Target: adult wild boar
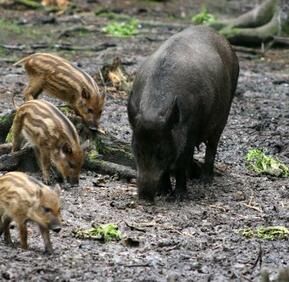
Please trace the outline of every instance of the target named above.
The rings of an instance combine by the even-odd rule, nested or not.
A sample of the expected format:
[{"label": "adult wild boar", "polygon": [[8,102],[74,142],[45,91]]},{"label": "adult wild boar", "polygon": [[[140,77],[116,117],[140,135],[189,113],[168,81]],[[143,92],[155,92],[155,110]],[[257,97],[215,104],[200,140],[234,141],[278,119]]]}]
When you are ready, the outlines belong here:
[{"label": "adult wild boar", "polygon": [[187,171],[192,162],[194,148],[203,142],[207,145],[202,179],[209,182],[213,179],[213,167],[218,143],[228,117],[231,104],[237,84],[239,72],[238,60],[228,41],[206,26],[194,26],[186,29],[170,38],[160,46],[158,50],[150,56],[138,70],[128,102],[128,116],[133,132],[132,145],[137,167],[138,198],[153,201],[155,194],[167,194],[171,192],[170,173],[174,173],[176,180],[174,195],[181,197],[186,193],[186,177]]}]

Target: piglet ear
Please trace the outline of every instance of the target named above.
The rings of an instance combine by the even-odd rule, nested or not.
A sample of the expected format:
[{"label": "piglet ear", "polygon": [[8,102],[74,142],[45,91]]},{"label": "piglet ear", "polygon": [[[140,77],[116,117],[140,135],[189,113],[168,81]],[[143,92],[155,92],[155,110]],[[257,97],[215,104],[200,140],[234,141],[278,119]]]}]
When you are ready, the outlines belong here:
[{"label": "piglet ear", "polygon": [[56,192],[56,193],[59,197],[61,193],[61,188],[59,184],[57,183],[54,187],[53,191]]},{"label": "piglet ear", "polygon": [[61,148],[62,152],[65,154],[71,154],[72,152],[72,148],[70,144],[66,142],[66,143],[63,144]]},{"label": "piglet ear", "polygon": [[88,91],[84,88],[83,87],[81,94],[81,96],[85,99],[90,99],[90,95],[89,91]]}]

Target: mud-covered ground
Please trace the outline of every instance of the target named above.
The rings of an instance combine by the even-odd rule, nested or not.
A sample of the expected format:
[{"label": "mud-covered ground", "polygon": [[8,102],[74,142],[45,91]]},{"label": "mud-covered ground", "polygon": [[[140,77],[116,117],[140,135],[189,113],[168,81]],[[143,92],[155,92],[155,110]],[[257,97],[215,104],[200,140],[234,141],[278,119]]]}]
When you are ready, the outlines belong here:
[{"label": "mud-covered ground", "polygon": [[[239,53],[241,70],[237,94],[234,100],[229,120],[220,142],[216,164],[222,175],[216,177],[213,185],[205,186],[195,182],[189,184],[190,198],[180,204],[158,200],[154,205],[138,203],[135,184],[83,170],[79,187],[61,193],[63,228],[59,234],[51,234],[55,251],[52,256],[43,256],[43,244],[36,226],[29,225],[29,251],[5,246],[1,238],[0,247],[0,280],[23,281],[259,281],[261,271],[268,270],[273,278],[280,268],[288,266],[288,241],[268,241],[244,238],[237,232],[240,228],[276,225],[289,226],[289,180],[264,176],[256,176],[247,170],[244,159],[249,148],[260,147],[289,165],[288,135],[289,127],[289,50],[274,50],[268,52],[263,56]],[[137,36],[123,39],[108,37],[100,31],[109,20],[104,17],[96,17],[93,12],[101,7],[93,1],[89,5],[82,2],[79,8],[70,14],[52,15],[39,11],[26,10],[20,7],[0,8],[0,43],[11,48],[0,48],[0,114],[11,108],[11,95],[18,92],[17,103],[22,101],[21,93],[27,81],[22,67],[12,67],[13,62],[31,52],[40,51],[56,52],[70,59],[92,75],[106,62],[117,56],[121,58],[128,72],[133,74],[142,61],[164,40],[182,28],[174,24],[188,24],[190,16],[200,9],[201,3],[210,1],[183,1],[157,3],[146,1],[124,1],[119,7],[111,1],[103,1],[106,8],[149,21],[165,22],[169,25],[155,25],[142,28]],[[102,119],[102,127],[120,139],[130,143],[131,132],[128,125],[126,110],[126,96],[108,96]],[[79,227],[88,228],[93,223],[117,223],[124,236],[140,241],[139,247],[128,247],[123,241],[107,243],[77,239],[72,236],[72,230]],[[222,10],[222,1],[211,1],[207,6],[222,16],[234,16],[252,7],[258,1],[229,1]],[[78,50],[70,51],[57,49],[56,45],[70,43],[74,46],[90,47],[97,46],[105,42],[117,45],[101,51]],[[63,31],[78,25],[92,25],[98,29],[92,32],[78,31],[63,35]],[[49,47],[36,49],[30,46],[42,43]],[[12,234],[15,241],[19,240],[17,230],[13,229]]]}]

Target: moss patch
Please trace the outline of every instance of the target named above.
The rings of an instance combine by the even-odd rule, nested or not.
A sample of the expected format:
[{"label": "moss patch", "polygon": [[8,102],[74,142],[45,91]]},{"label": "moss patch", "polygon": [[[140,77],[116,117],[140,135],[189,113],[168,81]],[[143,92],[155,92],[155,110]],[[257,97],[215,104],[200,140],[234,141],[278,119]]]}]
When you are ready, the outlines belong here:
[{"label": "moss patch", "polygon": [[256,238],[264,240],[271,240],[269,241],[277,240],[281,240],[288,239],[289,237],[289,229],[283,226],[273,226],[265,227],[261,226],[254,229],[250,228],[240,229],[238,233],[247,238]]},{"label": "moss patch", "polygon": [[117,37],[128,37],[136,35],[138,32],[138,28],[139,22],[137,19],[131,18],[130,20],[126,21],[122,21],[120,22],[114,21],[105,26],[102,30],[104,32],[110,35]]},{"label": "moss patch", "polygon": [[279,177],[288,177],[289,175],[289,169],[287,166],[277,159],[267,156],[259,149],[250,149],[246,156],[247,166],[247,167],[258,174],[266,174]]},{"label": "moss patch", "polygon": [[121,232],[118,230],[118,226],[116,224],[110,223],[108,224],[100,225],[96,227],[93,226],[92,228],[86,229],[79,228],[72,231],[74,237],[81,239],[90,239],[99,240],[105,242],[113,241],[117,241],[121,240],[122,236]]}]

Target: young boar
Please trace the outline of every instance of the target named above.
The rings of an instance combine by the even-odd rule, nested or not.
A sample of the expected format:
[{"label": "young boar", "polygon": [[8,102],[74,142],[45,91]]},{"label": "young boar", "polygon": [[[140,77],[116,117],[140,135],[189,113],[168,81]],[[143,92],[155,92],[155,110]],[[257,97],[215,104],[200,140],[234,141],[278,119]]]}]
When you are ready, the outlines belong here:
[{"label": "young boar", "polygon": [[16,151],[20,150],[23,136],[28,142],[30,142],[35,149],[35,150],[43,176],[45,183],[48,183],[50,176],[50,167],[52,163],[55,166],[62,176],[64,180],[73,185],[78,184],[80,171],[83,164],[83,152],[80,146],[79,137],[77,132],[74,126],[64,114],[59,111],[56,107],[48,102],[37,100],[31,100],[21,105],[18,109],[15,116],[12,127],[12,134],[13,138],[12,147],[12,151]]},{"label": "young boar", "polygon": [[206,181],[211,181],[213,177],[213,167],[218,143],[222,132],[227,121],[239,74],[239,67],[238,60],[229,43],[222,37],[207,27],[201,26],[190,27],[168,39],[156,52],[147,59],[137,72],[128,103],[128,112],[129,120],[133,130],[132,145],[137,167],[138,198],[153,201],[155,194],[166,194],[171,192],[170,173],[174,173],[176,180],[174,195],[181,197],[186,193],[186,175],[189,168],[192,164],[194,148],[204,141],[206,145],[205,161],[202,178]]},{"label": "young boar", "polygon": [[90,75],[76,67],[66,60],[58,56],[46,53],[36,53],[26,57],[14,64],[15,65],[23,63],[27,73],[29,81],[28,86],[24,89],[25,101],[36,99],[43,90],[49,95],[60,99],[68,103],[90,128],[94,130],[97,130],[105,100],[105,96],[100,94],[99,88],[94,80]]},{"label": "young boar", "polygon": [[32,177],[20,172],[10,172],[0,177],[0,237],[4,232],[4,239],[6,244],[13,245],[10,234],[10,224],[13,220],[18,226],[20,234],[21,247],[24,249],[28,249],[27,238],[27,229],[26,224],[28,220],[38,224],[43,238],[46,253],[52,253],[52,245],[50,240],[49,231],[59,232],[61,228],[60,202],[59,197],[59,190],[54,191]]}]

